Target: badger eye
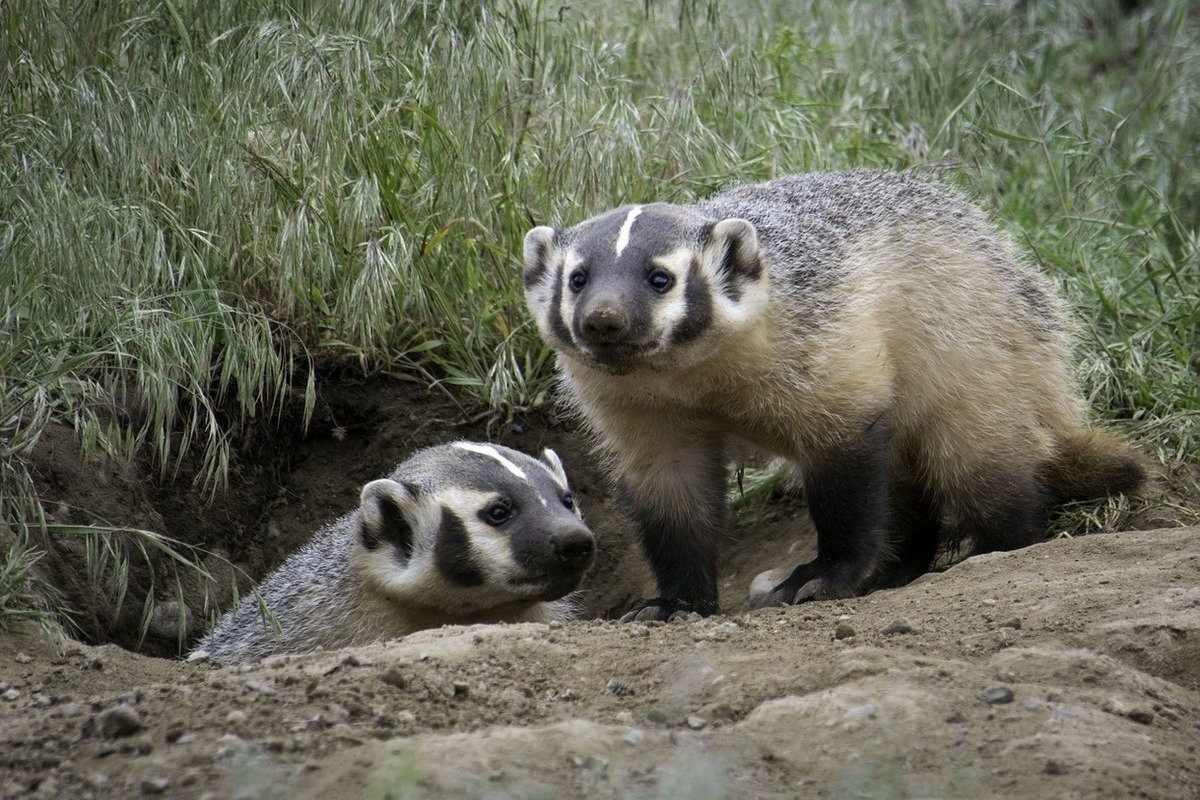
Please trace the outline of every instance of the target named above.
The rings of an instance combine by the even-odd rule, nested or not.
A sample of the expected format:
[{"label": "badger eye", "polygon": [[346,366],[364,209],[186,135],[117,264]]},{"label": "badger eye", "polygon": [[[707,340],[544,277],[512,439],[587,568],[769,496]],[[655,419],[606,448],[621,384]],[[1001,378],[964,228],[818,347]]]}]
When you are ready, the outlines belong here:
[{"label": "badger eye", "polygon": [[497,526],[508,520],[512,515],[512,510],[509,504],[502,501],[498,501],[488,506],[484,511],[482,515],[485,521],[492,525]]},{"label": "badger eye", "polygon": [[588,281],[588,276],[583,270],[577,269],[569,275],[568,282],[569,288],[576,293],[580,292],[586,285]]},{"label": "badger eye", "polygon": [[673,275],[663,270],[659,269],[653,271],[648,275],[647,280],[650,287],[655,291],[661,294],[666,292],[673,287],[675,281]]},{"label": "badger eye", "polygon": [[562,498],[562,502],[565,507],[570,510],[574,510],[575,504],[575,497],[573,492],[566,492]]}]

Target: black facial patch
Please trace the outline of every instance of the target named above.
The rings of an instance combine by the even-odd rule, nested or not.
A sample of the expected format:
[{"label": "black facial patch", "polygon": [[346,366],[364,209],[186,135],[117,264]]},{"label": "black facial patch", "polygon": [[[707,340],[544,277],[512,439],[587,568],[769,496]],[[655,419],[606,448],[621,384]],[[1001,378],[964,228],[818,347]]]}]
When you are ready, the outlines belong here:
[{"label": "black facial patch", "polygon": [[[364,547],[369,551],[374,551],[383,543],[389,544],[398,550],[406,561],[411,557],[413,546],[413,530],[411,524],[398,507],[390,499],[377,496],[376,500],[380,519],[379,528],[373,529],[360,519],[360,539]],[[406,484],[406,488],[415,496],[418,492],[417,488]]]},{"label": "black facial patch", "polygon": [[560,265],[553,287],[551,304],[548,310],[548,324],[558,342],[567,343],[573,342],[573,338],[569,329],[562,317],[561,308],[563,285],[562,267]]},{"label": "black facial patch", "polygon": [[434,557],[436,568],[452,583],[462,586],[480,586],[484,581],[484,576],[473,560],[469,539],[464,523],[449,508],[442,506],[442,522],[434,549]]},{"label": "black facial patch", "polygon": [[692,260],[684,292],[685,308],[681,322],[672,333],[672,343],[677,345],[686,343],[695,339],[711,326],[713,317],[712,301],[707,280],[703,277],[698,262]]}]

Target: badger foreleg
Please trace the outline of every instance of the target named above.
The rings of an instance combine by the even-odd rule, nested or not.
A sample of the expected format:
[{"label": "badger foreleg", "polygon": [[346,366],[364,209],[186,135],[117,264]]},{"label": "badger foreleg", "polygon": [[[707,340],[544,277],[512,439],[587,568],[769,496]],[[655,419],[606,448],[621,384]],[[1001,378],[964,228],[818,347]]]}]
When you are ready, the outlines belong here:
[{"label": "badger foreleg", "polygon": [[623,482],[641,545],[655,576],[660,596],[642,602],[622,617],[622,621],[668,620],[673,614],[693,611],[705,616],[718,612],[717,568],[720,542],[726,531],[726,471],[722,449],[719,444],[697,443],[689,445],[674,445],[647,455],[634,466],[625,468]]}]

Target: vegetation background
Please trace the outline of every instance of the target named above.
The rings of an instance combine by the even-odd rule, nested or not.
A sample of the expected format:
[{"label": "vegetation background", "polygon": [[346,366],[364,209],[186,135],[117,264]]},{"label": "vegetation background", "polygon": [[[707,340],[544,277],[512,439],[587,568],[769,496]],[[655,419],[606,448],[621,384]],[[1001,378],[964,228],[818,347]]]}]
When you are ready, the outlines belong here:
[{"label": "vegetation background", "polygon": [[[534,224],[567,224],[619,203],[640,200],[690,201],[729,184],[807,170],[906,169],[959,186],[994,214],[1068,294],[1080,317],[1081,380],[1098,416],[1121,426],[1162,462],[1169,482],[1193,475],[1200,429],[1200,14],[1186,1],[884,2],[725,0],[543,2],[423,0],[320,2],[5,0],[0,6],[0,625],[31,615],[50,625],[62,616],[51,586],[38,578],[36,536],[87,536],[96,571],[121,575],[124,562],[103,530],[50,523],[26,464],[51,419],[72,424],[80,448],[126,459],[151,453],[169,481],[185,455],[201,455],[207,491],[222,491],[233,446],[249,424],[277,418],[290,403],[311,408],[324,376],[347,370],[400,373],[446,384],[499,416],[547,403],[553,368],[522,307],[519,256],[523,233]],[[143,530],[137,544],[187,559],[186,548]]]}]

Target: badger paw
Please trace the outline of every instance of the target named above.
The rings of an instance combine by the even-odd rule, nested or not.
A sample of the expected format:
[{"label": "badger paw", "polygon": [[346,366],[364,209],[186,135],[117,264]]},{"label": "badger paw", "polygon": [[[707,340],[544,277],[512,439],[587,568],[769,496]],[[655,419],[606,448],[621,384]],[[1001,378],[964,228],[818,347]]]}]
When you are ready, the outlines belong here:
[{"label": "badger paw", "polygon": [[620,618],[621,622],[669,621],[678,618],[683,618],[693,613],[703,616],[708,616],[718,611],[715,602],[693,602],[681,599],[659,597],[646,600],[636,606]]},{"label": "badger paw", "polygon": [[750,603],[751,608],[762,608],[796,604],[812,600],[831,600],[857,596],[859,593],[853,584],[832,576],[820,574],[814,564],[810,563],[797,567],[788,578],[777,585],[770,591],[751,598]]}]

